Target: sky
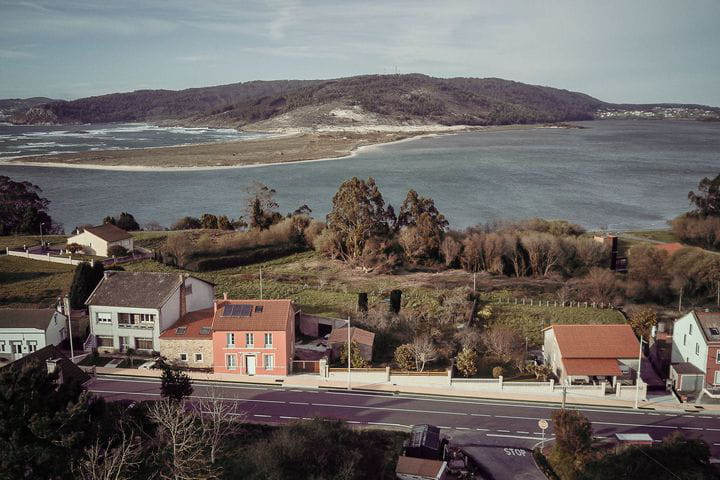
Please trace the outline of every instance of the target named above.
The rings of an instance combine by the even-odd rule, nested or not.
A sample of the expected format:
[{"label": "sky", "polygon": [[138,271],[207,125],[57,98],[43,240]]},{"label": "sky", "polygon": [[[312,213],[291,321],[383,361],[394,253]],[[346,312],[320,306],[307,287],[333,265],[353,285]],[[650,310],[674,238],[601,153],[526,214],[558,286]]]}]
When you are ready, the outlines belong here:
[{"label": "sky", "polygon": [[583,92],[605,101],[636,103],[665,102],[698,103],[720,107],[720,1],[716,0],[502,0],[492,1],[292,0],[242,1],[220,0],[39,0],[18,1],[0,0],[0,98],[43,96],[68,99],[114,92],[153,88],[178,89],[257,80],[333,78],[372,73],[417,72],[440,77],[496,77]]}]

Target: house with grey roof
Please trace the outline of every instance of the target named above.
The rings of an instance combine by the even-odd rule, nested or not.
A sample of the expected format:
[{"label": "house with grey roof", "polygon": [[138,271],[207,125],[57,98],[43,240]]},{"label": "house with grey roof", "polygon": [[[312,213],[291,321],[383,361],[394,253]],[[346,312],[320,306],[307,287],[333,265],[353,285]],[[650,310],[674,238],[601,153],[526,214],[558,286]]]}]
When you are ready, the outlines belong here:
[{"label": "house with grey roof", "polygon": [[123,352],[129,349],[148,354],[160,351],[159,337],[162,332],[172,327],[181,317],[190,312],[213,307],[215,294],[213,283],[182,273],[106,271],[104,277],[86,301],[88,307],[91,335],[85,347],[108,353]]},{"label": "house with grey roof", "polygon": [[55,309],[34,309],[4,308],[0,311],[0,361],[11,361],[19,359],[49,345],[58,345],[68,337],[67,317]]},{"label": "house with grey roof", "polygon": [[131,252],[134,248],[133,238],[131,234],[124,230],[110,223],[98,226],[85,228],[67,239],[68,245],[73,244],[81,245],[85,254],[107,257],[109,248],[113,246],[121,246]]},{"label": "house with grey roof", "polygon": [[34,361],[45,366],[50,374],[57,374],[56,384],[63,384],[73,382],[83,385],[92,379],[89,375],[74,363],[53,345],[48,345],[13,362],[3,368],[20,369]]}]

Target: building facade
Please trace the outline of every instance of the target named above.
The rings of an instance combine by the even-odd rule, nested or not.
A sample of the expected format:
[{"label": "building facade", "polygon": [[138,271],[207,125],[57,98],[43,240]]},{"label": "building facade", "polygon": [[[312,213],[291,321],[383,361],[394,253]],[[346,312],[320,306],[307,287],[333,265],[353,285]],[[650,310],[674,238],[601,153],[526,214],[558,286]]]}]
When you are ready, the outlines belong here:
[{"label": "building facade", "polygon": [[248,375],[286,375],[291,373],[295,339],[295,309],[291,300],[228,300],[217,303],[212,326],[213,344],[213,372]]},{"label": "building facade", "polygon": [[673,331],[670,377],[674,384],[676,389],[680,391],[688,391],[699,390],[704,385],[720,386],[720,312],[711,312],[694,310],[675,321]]},{"label": "building facade", "polygon": [[186,313],[208,308],[212,308],[214,300],[214,284],[186,274],[146,272],[116,272],[108,271],[86,302],[88,306],[91,331],[91,344],[101,352],[112,353],[123,352],[130,349],[147,354],[160,351],[160,334],[171,327]]},{"label": "building facade", "polygon": [[215,311],[212,307],[188,313],[183,316],[171,327],[160,334],[160,354],[166,358],[170,363],[184,367],[198,369],[207,369],[212,368],[213,362],[212,325]]},{"label": "building facade", "polygon": [[67,317],[55,309],[0,309],[0,359],[11,361],[17,360],[50,345],[56,346],[68,338]]},{"label": "building facade", "polygon": [[133,237],[130,233],[112,224],[107,223],[100,226],[86,228],[67,239],[67,244],[77,244],[83,246],[83,253],[91,255],[101,256],[105,257],[109,256],[108,249],[114,246],[121,246],[130,252],[134,249]]}]

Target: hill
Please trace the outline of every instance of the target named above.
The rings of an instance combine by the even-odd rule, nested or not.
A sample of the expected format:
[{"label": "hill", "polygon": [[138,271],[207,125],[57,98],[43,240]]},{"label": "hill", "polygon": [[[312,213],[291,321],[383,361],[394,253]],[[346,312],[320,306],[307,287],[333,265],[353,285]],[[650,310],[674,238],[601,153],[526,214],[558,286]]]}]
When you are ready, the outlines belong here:
[{"label": "hill", "polygon": [[146,122],[269,130],[289,128],[306,128],[375,125],[496,125],[589,120],[604,111],[629,110],[640,106],[610,104],[581,93],[493,78],[437,78],[419,74],[400,75],[367,75],[328,80],[304,80],[258,81],[176,91],[168,90],[145,90],[91,97],[70,101],[54,101],[34,106],[12,116],[11,121],[19,124],[66,123]]}]

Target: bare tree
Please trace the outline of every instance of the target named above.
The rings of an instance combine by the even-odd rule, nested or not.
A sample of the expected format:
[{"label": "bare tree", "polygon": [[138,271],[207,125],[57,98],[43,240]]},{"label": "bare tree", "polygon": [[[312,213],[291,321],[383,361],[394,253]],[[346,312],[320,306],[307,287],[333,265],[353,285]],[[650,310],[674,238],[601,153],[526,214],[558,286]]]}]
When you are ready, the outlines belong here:
[{"label": "bare tree", "polygon": [[437,352],[430,338],[426,336],[416,337],[410,346],[410,348],[416,364],[416,371],[422,372],[427,362],[431,362],[437,358]]},{"label": "bare tree", "polygon": [[461,244],[451,236],[447,235],[443,240],[440,247],[440,250],[446,266],[451,267],[449,266],[453,265],[460,255],[461,251]]},{"label": "bare tree", "polygon": [[516,277],[520,277],[525,276],[527,269],[525,254],[519,239],[515,234],[506,234],[505,236],[506,254],[513,268],[514,273]]},{"label": "bare tree", "polygon": [[205,396],[202,397],[197,404],[204,436],[205,436],[210,447],[210,460],[211,464],[215,463],[216,456],[221,447],[223,440],[239,433],[242,423],[246,416],[246,412],[240,412],[238,408],[238,403],[233,399],[223,398],[216,386],[212,385],[206,388]]},{"label": "bare tree", "polygon": [[483,341],[488,352],[505,362],[517,361],[518,356],[523,355],[524,360],[524,340],[512,329],[505,326],[494,324],[485,330]]},{"label": "bare tree", "polygon": [[189,413],[181,402],[166,400],[154,402],[148,409],[148,418],[157,425],[157,437],[163,447],[164,451],[162,456],[163,468],[159,473],[160,478],[170,480],[195,480],[216,478],[207,455],[208,439],[204,434],[203,427],[197,416]]},{"label": "bare tree", "polygon": [[192,249],[192,243],[186,234],[179,233],[177,234],[171,235],[166,239],[163,250],[166,254],[170,254],[173,258],[176,266],[181,267],[184,265],[185,257]]},{"label": "bare tree", "polygon": [[482,249],[483,253],[482,257],[484,261],[483,269],[491,273],[498,274],[503,273],[503,258],[507,252],[507,249],[504,237],[496,233],[485,234],[482,244]]},{"label": "bare tree", "polygon": [[140,443],[133,430],[122,424],[115,439],[115,447],[111,443],[103,447],[97,439],[95,444],[85,449],[84,456],[73,470],[76,476],[83,480],[125,480],[133,477],[134,469],[140,462]]}]

